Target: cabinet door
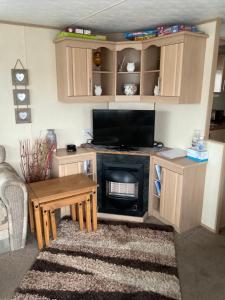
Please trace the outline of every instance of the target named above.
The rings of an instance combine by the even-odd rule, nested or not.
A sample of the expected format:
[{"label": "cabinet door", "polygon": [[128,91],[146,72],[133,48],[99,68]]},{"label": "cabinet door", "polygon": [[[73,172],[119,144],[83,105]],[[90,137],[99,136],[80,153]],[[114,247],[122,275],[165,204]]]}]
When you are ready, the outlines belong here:
[{"label": "cabinet door", "polygon": [[64,172],[63,171],[64,175],[62,176],[66,176],[82,173],[83,171],[83,163],[81,162],[76,162],[72,163],[66,164],[62,166],[60,167],[62,167]]},{"label": "cabinet door", "polygon": [[68,84],[67,88],[68,92],[68,96],[86,96],[92,94],[92,74],[91,70],[92,66],[92,49],[78,48],[66,47],[66,58],[67,56],[66,63]]},{"label": "cabinet door", "polygon": [[179,174],[164,168],[162,170],[161,187],[160,208],[160,216],[171,223],[179,227],[180,215],[181,196],[182,192],[182,175]]},{"label": "cabinet door", "polygon": [[161,50],[160,69],[160,95],[165,96],[180,96],[181,84],[182,71],[183,49],[183,43],[178,43],[180,44],[175,44],[162,46]]}]

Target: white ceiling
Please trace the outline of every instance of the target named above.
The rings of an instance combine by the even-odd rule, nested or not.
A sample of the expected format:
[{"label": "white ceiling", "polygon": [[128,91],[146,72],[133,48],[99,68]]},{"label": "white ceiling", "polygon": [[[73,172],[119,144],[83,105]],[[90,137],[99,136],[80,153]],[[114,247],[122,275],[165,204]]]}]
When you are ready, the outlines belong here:
[{"label": "white ceiling", "polygon": [[195,23],[214,18],[219,17],[223,18],[223,22],[225,22],[225,0],[94,0],[28,0],[0,0],[0,21],[18,22],[59,27],[64,28],[65,26],[73,24],[98,31],[105,32],[117,32],[150,28],[156,25],[181,22],[188,23]]}]

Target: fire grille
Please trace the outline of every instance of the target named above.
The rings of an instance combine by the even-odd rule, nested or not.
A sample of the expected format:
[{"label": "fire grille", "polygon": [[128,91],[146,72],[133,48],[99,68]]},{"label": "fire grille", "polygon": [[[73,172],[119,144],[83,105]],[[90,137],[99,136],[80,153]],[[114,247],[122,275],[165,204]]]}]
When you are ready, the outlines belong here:
[{"label": "fire grille", "polygon": [[121,196],[125,197],[138,198],[138,182],[136,183],[124,183],[118,182],[106,181],[106,191],[107,195],[116,196]]}]

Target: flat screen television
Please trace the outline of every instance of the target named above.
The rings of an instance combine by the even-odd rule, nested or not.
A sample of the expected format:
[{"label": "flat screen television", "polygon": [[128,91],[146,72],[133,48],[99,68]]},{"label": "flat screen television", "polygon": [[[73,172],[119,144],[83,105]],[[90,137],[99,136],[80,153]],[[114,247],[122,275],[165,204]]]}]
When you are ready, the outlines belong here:
[{"label": "flat screen television", "polygon": [[155,110],[123,110],[101,109],[94,109],[93,112],[93,145],[100,145],[116,147],[125,148],[152,147],[154,142]]}]

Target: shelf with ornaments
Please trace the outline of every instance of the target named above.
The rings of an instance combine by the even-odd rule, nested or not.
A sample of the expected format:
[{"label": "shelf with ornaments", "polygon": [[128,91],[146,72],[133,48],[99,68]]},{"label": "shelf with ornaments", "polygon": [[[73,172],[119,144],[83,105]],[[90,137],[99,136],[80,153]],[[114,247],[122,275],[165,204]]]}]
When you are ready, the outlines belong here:
[{"label": "shelf with ornaments", "polygon": [[115,93],[115,52],[105,47],[101,47],[97,49],[93,50],[92,76],[92,82],[93,96],[113,96]]}]

